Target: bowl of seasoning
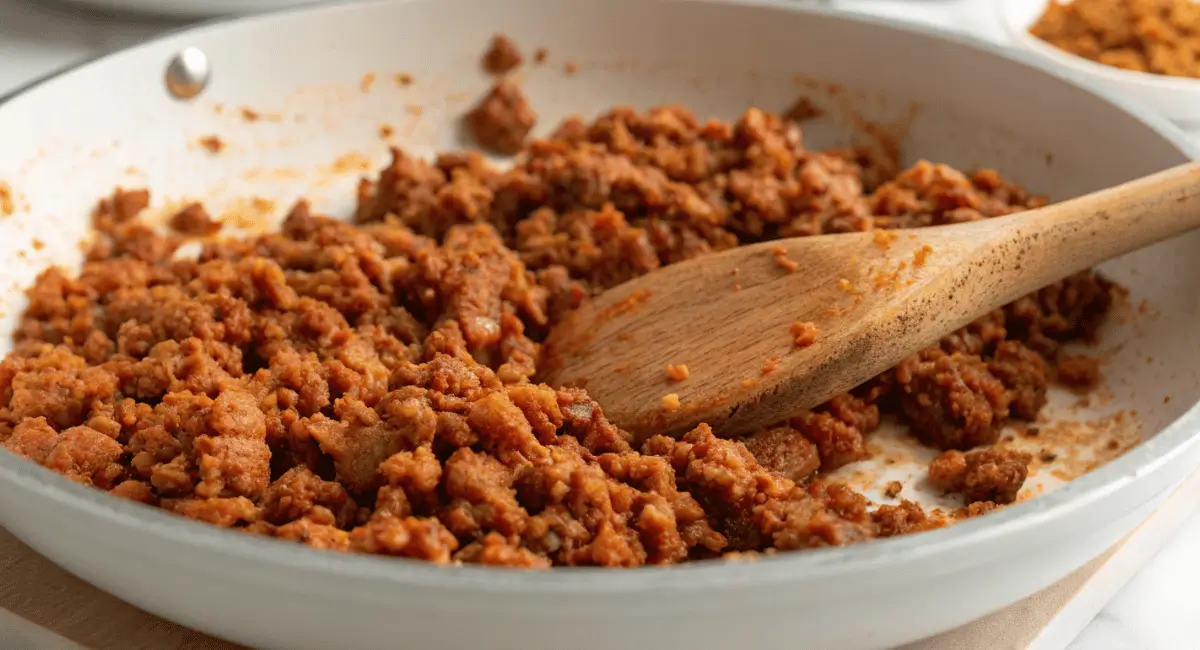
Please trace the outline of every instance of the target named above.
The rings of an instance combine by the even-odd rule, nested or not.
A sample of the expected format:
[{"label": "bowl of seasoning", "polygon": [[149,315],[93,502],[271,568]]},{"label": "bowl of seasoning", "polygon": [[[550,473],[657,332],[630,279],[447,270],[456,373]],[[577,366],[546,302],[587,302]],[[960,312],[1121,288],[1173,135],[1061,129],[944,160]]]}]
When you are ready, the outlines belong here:
[{"label": "bowl of seasoning", "polygon": [[1186,124],[1200,124],[1200,5],[1186,0],[1150,0],[1146,2],[1128,2],[1121,0],[1008,0],[996,3],[999,18],[1012,43],[1053,63],[1072,75],[1079,76],[1148,106],[1174,121]]}]

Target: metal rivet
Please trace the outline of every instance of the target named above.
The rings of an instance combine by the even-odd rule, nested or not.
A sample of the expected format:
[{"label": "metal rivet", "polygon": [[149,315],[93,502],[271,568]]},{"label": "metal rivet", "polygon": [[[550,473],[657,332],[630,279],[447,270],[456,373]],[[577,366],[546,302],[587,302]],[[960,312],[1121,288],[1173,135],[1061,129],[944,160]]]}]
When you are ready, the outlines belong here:
[{"label": "metal rivet", "polygon": [[165,81],[167,88],[172,95],[179,99],[190,99],[196,97],[205,89],[210,79],[211,71],[207,57],[201,50],[193,47],[188,47],[174,56],[167,67],[165,75]]}]

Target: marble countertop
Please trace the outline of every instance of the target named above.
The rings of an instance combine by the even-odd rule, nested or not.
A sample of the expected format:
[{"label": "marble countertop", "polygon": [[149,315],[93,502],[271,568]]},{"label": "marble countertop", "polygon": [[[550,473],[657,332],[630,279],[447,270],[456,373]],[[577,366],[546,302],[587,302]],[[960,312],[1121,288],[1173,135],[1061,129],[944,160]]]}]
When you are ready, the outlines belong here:
[{"label": "marble countertop", "polygon": [[[1073,650],[1171,650],[1194,645],[1193,626],[1200,617],[1200,600],[1193,597],[1194,586],[1200,579],[1200,515],[1193,516],[1140,572],[1114,598],[1069,646]],[[126,46],[175,27],[179,23],[149,18],[90,12],[69,4],[54,1],[0,0],[0,94],[38,77],[101,52]],[[968,31],[983,37],[999,39],[999,28],[989,21],[991,0],[832,0],[831,4],[844,9],[874,13]]]}]

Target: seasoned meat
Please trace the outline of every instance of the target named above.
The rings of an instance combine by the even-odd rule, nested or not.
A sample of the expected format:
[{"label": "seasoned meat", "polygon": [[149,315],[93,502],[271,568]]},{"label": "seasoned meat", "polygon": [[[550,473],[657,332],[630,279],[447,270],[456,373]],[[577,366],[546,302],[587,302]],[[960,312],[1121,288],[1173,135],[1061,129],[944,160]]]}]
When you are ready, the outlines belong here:
[{"label": "seasoned meat", "polygon": [[[659,435],[635,444],[583,390],[537,383],[540,343],[554,324],[597,292],[671,263],[773,238],[859,231],[923,226],[994,217],[1045,203],[987,169],[970,174],[925,161],[906,169],[866,150],[809,151],[796,122],[753,108],[732,123],[702,121],[681,107],[615,108],[591,121],[570,117],[546,140],[526,141],[537,117],[513,80],[503,78],[466,120],[478,141],[492,150],[516,155],[508,169],[492,168],[478,152],[445,153],[430,161],[396,148],[387,167],[359,188],[355,225],[330,219],[299,202],[278,231],[244,239],[204,240],[196,258],[172,258],[184,238],[160,233],[139,220],[150,194],[121,188],[96,208],[97,238],[78,274],[48,269],[34,283],[10,353],[0,364],[0,446],[75,481],[200,521],[329,550],[528,568],[574,565],[625,567],[856,543],[945,525],[908,500],[877,507],[828,472],[870,456],[869,438],[884,416],[900,416],[920,439],[940,449],[964,450],[994,442],[1010,416],[1034,420],[1044,404],[1050,366],[1061,381],[1086,384],[1088,362],[1060,355],[1061,344],[1091,338],[1111,305],[1114,286],[1094,273],[1079,274],[995,311],[849,393],[738,441],[702,425],[678,439]],[[969,516],[1014,500],[1026,474],[1027,456],[988,448],[944,453],[929,469],[934,485],[967,495]],[[180,234],[207,235],[217,228],[201,205],[191,205],[171,221]],[[663,377],[664,408],[687,408],[671,387],[690,385],[688,366],[671,364]],[[801,321],[788,333],[799,347],[822,344],[819,334]],[[504,70],[517,61],[497,38],[487,67]],[[782,269],[803,273],[795,261],[776,255]],[[779,358],[764,360],[763,374],[775,371]]]}]

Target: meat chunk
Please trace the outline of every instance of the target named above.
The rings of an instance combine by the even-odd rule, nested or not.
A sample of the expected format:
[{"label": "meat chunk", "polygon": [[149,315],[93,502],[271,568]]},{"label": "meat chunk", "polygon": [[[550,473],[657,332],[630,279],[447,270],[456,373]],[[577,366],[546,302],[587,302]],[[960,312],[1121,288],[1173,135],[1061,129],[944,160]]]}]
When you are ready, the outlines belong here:
[{"label": "meat chunk", "polygon": [[482,147],[500,154],[512,155],[518,152],[536,123],[537,115],[517,83],[511,79],[503,79],[495,85],[483,99],[466,116],[466,124],[473,137]]},{"label": "meat chunk", "polygon": [[825,412],[810,412],[793,419],[792,423],[817,449],[820,459],[820,467],[825,471],[831,471],[850,463],[858,461],[867,457],[862,431],[853,425],[845,422]]},{"label": "meat chunk", "polygon": [[1061,356],[1057,361],[1055,367],[1057,380],[1063,384],[1074,389],[1086,391],[1094,388],[1100,384],[1103,379],[1098,358],[1086,356]]},{"label": "meat chunk", "polygon": [[182,234],[202,237],[212,235],[221,230],[222,226],[221,222],[214,220],[204,208],[202,204],[193,202],[172,216],[169,223],[172,229]]},{"label": "meat chunk", "polygon": [[744,444],[761,466],[778,475],[796,482],[801,482],[817,471],[821,464],[817,446],[797,430],[791,427],[775,427],[758,433],[744,440]]},{"label": "meat chunk", "polygon": [[1002,382],[1009,392],[1010,411],[1020,418],[1031,421],[1035,420],[1046,401],[1047,379],[1047,368],[1044,359],[1035,352],[1016,341],[1005,341],[996,348],[994,357],[988,362],[988,371]]},{"label": "meat chunk", "polygon": [[964,452],[954,450],[946,451],[931,461],[929,469],[929,481],[935,488],[948,492],[960,492],[971,503],[988,501],[1000,504],[1008,504],[1016,500],[1019,491],[1027,478],[1028,466],[1032,459],[1029,454],[1013,450],[993,448]]},{"label": "meat chunk", "polygon": [[504,74],[520,66],[523,60],[519,50],[514,42],[508,37],[502,34],[497,34],[493,38],[482,60],[482,66],[484,70],[492,74]]},{"label": "meat chunk", "polygon": [[896,377],[901,390],[900,404],[901,412],[918,438],[924,442],[942,449],[962,449],[994,443],[1001,427],[1009,414],[1010,395],[1003,383],[993,375],[979,357],[956,353],[952,355],[939,354],[932,360],[923,360],[918,357],[908,359],[897,368]]}]

